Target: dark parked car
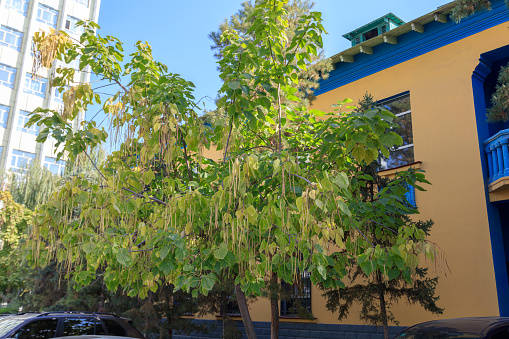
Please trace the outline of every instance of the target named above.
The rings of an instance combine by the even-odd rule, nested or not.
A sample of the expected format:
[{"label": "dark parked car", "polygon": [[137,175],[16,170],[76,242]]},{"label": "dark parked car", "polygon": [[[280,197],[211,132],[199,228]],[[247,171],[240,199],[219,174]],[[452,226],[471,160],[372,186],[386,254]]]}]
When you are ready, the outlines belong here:
[{"label": "dark parked car", "polygon": [[509,317],[474,317],[470,318],[460,318],[443,320],[439,320],[421,323],[413,326],[406,329],[394,338],[401,339],[441,339],[464,338],[499,339],[509,339]]},{"label": "dark parked car", "polygon": [[105,335],[121,337],[125,337],[144,338],[141,334],[132,324],[131,320],[107,313],[71,312],[46,312],[42,313],[24,313],[0,318],[0,339],[14,338],[29,339],[43,339],[59,337],[89,335]]}]

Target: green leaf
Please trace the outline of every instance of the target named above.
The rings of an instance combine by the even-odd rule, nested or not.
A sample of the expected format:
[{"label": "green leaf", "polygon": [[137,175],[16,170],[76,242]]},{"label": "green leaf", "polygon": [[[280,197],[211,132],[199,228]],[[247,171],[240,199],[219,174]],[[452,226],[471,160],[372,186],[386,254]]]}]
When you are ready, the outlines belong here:
[{"label": "green leaf", "polygon": [[123,248],[122,248],[120,249],[119,249],[116,255],[116,258],[119,263],[124,266],[129,267],[131,264],[131,258],[127,249]]},{"label": "green leaf", "polygon": [[400,273],[400,270],[396,268],[393,268],[388,271],[388,276],[389,280],[393,280],[399,277]]},{"label": "green leaf", "polygon": [[232,89],[233,90],[238,90],[236,89],[240,88],[240,81],[232,81],[227,83],[228,87]]},{"label": "green leaf", "polygon": [[214,251],[214,257],[219,260],[221,260],[225,258],[228,252],[228,249],[226,243],[221,243],[220,247]]},{"label": "green leaf", "polygon": [[317,268],[317,269],[319,273],[325,281],[327,278],[327,274],[326,270],[322,265],[318,265]]},{"label": "green leaf", "polygon": [[207,276],[202,276],[201,281],[201,285],[205,290],[209,291],[213,288],[215,284],[215,280],[209,275],[205,275]]}]

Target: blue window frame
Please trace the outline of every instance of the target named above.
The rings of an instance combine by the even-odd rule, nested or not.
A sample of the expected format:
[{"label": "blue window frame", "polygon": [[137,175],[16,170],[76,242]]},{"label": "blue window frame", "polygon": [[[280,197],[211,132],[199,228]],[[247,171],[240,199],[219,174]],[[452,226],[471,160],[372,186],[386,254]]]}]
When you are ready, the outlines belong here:
[{"label": "blue window frame", "polygon": [[0,127],[7,128],[9,112],[10,112],[10,106],[0,105]]},{"label": "blue window frame", "polygon": [[85,6],[88,8],[89,4],[89,0],[74,0],[74,2]]},{"label": "blue window frame", "polygon": [[13,150],[13,154],[11,160],[11,169],[18,170],[25,170],[28,165],[30,165],[35,158],[36,155],[34,153],[26,152],[18,150]]},{"label": "blue window frame", "polygon": [[37,21],[48,25],[51,27],[56,28],[57,21],[58,15],[58,11],[48,6],[41,4],[38,5],[37,17]]},{"label": "blue window frame", "polygon": [[14,84],[17,70],[16,69],[16,68],[11,67],[4,64],[0,64],[0,85],[5,86],[10,88],[14,88]]},{"label": "blue window frame", "polygon": [[44,166],[46,168],[56,175],[62,175],[64,174],[66,162],[63,160],[58,160],[58,162],[56,158],[49,157],[45,157]]},{"label": "blue window frame", "polygon": [[29,0],[6,0],[4,1],[5,5],[5,8],[14,10],[18,11],[21,15],[27,16]]},{"label": "blue window frame", "polygon": [[76,26],[76,24],[81,20],[79,19],[68,15],[65,24],[65,28],[69,33],[73,33],[79,35],[81,35],[84,31],[84,30],[83,26]]},{"label": "blue window frame", "polygon": [[377,104],[382,106],[389,111],[393,113],[396,117],[395,121],[393,121],[399,125],[393,130],[403,138],[403,145],[390,150],[390,154],[389,158],[380,158],[380,164],[382,170],[394,168],[406,165],[414,162],[414,152],[413,135],[411,114],[410,93],[406,93],[383,101],[379,101]]},{"label": "blue window frame", "polygon": [[29,120],[30,118],[29,116],[30,112],[22,110],[20,110],[17,126],[17,131],[20,131],[24,133],[32,134],[37,136],[39,132],[39,126],[35,125],[31,126],[30,128],[26,128],[25,125]]},{"label": "blue window frame", "polygon": [[40,77],[33,76],[31,73],[26,73],[24,89],[23,92],[28,93],[36,95],[40,97],[45,98],[46,95],[47,79]]},{"label": "blue window frame", "polygon": [[21,50],[21,46],[23,37],[23,33],[6,26],[2,25],[0,27],[0,45],[6,46],[18,51],[18,52]]}]

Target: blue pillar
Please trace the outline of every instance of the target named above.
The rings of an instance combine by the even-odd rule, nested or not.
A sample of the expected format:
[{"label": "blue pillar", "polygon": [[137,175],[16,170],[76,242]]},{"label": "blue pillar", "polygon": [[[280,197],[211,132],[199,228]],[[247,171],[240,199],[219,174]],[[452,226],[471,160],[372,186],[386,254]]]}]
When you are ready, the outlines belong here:
[{"label": "blue pillar", "polygon": [[494,181],[493,178],[494,178],[493,167],[492,165],[493,163],[491,148],[492,147],[486,147],[485,151],[487,155],[488,161],[488,169],[489,175],[488,182],[490,183]]},{"label": "blue pillar", "polygon": [[493,167],[493,181],[495,181],[499,178],[498,173],[499,173],[498,164],[498,158],[495,146],[491,146],[490,149],[491,153],[492,151]]},{"label": "blue pillar", "polygon": [[498,179],[502,178],[504,175],[504,168],[502,150],[502,146],[500,142],[499,141],[496,145],[497,158],[498,166]]},{"label": "blue pillar", "polygon": [[509,176],[509,151],[508,146],[509,140],[507,139],[506,139],[502,141],[502,150],[503,156],[504,172],[503,176]]}]

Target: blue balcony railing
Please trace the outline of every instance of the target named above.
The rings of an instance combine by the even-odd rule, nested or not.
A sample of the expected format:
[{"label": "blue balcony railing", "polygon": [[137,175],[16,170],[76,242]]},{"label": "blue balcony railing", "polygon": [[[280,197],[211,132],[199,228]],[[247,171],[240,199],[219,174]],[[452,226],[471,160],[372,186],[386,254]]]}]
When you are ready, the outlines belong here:
[{"label": "blue balcony railing", "polygon": [[505,177],[509,177],[509,129],[506,129],[499,132],[484,142],[485,151],[488,159],[489,181],[490,184],[501,178]]}]

